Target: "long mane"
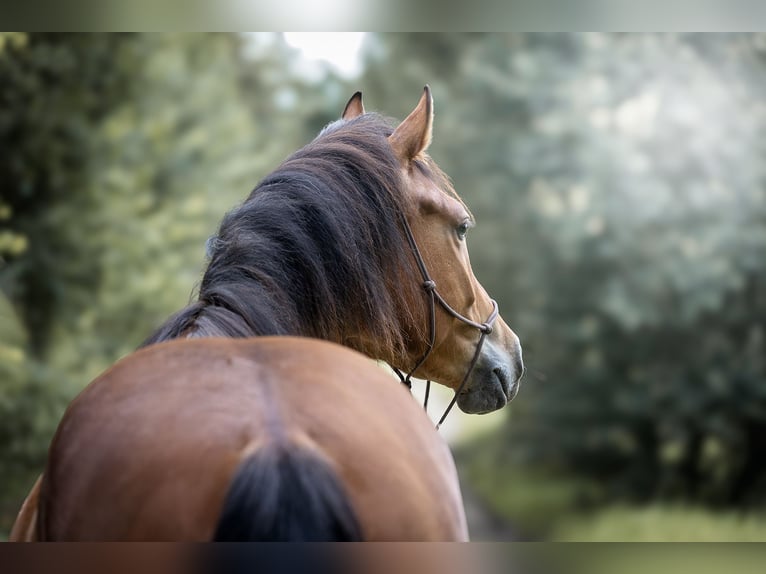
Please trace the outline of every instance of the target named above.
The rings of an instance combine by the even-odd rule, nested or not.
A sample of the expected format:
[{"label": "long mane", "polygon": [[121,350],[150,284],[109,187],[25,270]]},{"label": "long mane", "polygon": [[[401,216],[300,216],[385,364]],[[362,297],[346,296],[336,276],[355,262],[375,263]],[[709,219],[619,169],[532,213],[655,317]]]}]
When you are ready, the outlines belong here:
[{"label": "long mane", "polygon": [[325,128],[315,140],[291,156],[257,185],[245,201],[226,215],[216,236],[211,240],[208,266],[200,285],[198,300],[169,319],[143,345],[180,337],[283,335],[299,335],[331,340],[368,353],[385,348],[388,361],[402,359],[412,344],[413,325],[424,325],[424,318],[412,316],[413,302],[422,298],[412,256],[400,225],[401,212],[408,210],[399,164],[386,138],[393,132],[390,122],[377,115],[368,113],[349,121],[338,121]]}]

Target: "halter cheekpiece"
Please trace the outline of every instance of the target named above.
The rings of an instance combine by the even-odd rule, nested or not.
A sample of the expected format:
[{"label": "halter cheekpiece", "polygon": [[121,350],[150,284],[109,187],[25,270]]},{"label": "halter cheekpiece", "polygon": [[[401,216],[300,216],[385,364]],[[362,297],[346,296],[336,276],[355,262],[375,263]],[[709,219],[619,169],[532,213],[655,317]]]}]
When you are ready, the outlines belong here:
[{"label": "halter cheekpiece", "polygon": [[[493,309],[486,321],[482,323],[475,322],[456,311],[449,305],[439,293],[435,282],[431,279],[406,217],[402,213],[402,222],[407,239],[423,279],[422,287],[427,295],[429,306],[429,337],[426,350],[406,376],[399,369],[391,367],[403,384],[412,389],[411,376],[425,362],[432,351],[435,343],[436,329],[436,306],[437,302],[449,315],[470,326],[479,330],[481,334],[472,359],[467,371],[453,398],[439,420],[436,426],[438,430],[455,404],[460,394],[463,390],[479,358],[485,339],[493,330],[493,325],[498,316],[498,306],[495,300],[490,299]],[[424,403],[424,409],[427,410],[431,381],[427,379]]]}]

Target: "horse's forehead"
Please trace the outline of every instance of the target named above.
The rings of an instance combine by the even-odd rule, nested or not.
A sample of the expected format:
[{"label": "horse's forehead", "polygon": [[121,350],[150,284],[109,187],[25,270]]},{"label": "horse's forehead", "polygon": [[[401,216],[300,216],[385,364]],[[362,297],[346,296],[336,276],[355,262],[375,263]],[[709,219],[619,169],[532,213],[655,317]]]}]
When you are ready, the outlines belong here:
[{"label": "horse's forehead", "polygon": [[460,199],[442,188],[439,182],[421,173],[416,172],[411,179],[412,194],[416,210],[424,216],[438,214],[457,220],[469,215],[468,211]]},{"label": "horse's forehead", "polygon": [[448,219],[458,221],[470,215],[462,203],[457,199],[438,187],[432,182],[430,182],[419,189],[415,198],[417,212],[424,216],[433,215],[440,215]]}]

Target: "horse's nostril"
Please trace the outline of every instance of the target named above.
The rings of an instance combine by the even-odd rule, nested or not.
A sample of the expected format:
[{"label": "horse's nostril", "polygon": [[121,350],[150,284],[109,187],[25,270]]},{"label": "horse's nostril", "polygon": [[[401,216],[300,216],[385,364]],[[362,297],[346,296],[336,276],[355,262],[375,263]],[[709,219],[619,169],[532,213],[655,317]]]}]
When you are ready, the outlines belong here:
[{"label": "horse's nostril", "polygon": [[510,386],[514,383],[510,383],[508,379],[506,370],[499,368],[495,368],[492,372],[498,380],[505,395],[508,396],[510,391]]}]

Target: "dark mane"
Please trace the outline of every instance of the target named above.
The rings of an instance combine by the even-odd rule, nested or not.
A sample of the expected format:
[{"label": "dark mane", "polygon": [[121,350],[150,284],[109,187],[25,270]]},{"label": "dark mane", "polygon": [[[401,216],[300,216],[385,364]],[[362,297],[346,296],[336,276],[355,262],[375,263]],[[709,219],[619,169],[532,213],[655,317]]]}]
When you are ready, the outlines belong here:
[{"label": "dark mane", "polygon": [[404,358],[408,345],[405,327],[424,324],[424,318],[407,316],[414,300],[422,296],[412,258],[400,225],[401,211],[408,209],[404,195],[399,163],[386,139],[393,130],[388,121],[374,114],[365,114],[353,120],[336,122],[325,128],[315,140],[291,156],[253,190],[244,203],[226,215],[215,238],[210,242],[210,261],[200,286],[198,300],[172,317],[149,338],[143,345],[180,337],[283,335],[303,335],[338,342],[365,352],[387,348],[387,361]]}]

